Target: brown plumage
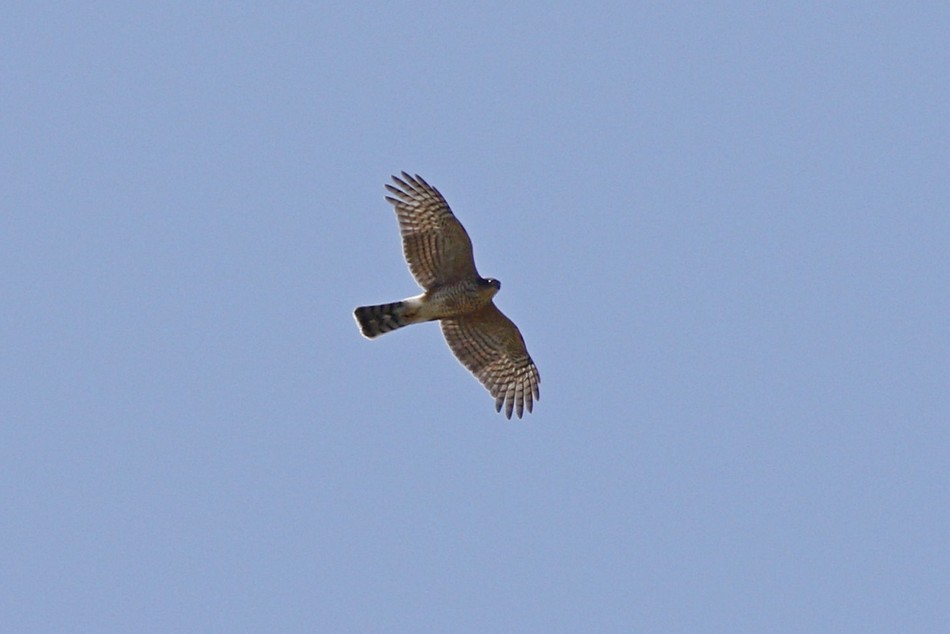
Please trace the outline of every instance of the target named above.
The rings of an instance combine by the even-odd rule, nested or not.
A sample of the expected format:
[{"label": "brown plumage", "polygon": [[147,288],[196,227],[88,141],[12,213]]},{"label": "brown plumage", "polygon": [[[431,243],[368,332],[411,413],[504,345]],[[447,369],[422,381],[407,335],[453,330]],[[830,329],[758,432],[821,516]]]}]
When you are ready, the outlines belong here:
[{"label": "brown plumage", "polygon": [[402,172],[402,178],[393,176],[394,185],[385,185],[391,196],[385,197],[393,206],[398,219],[405,259],[413,275],[425,292],[419,296],[388,304],[358,307],[354,313],[363,335],[372,338],[413,323],[441,320],[442,331],[451,349],[460,362],[475,375],[496,400],[496,411],[504,410],[509,419],[515,412],[520,419],[525,408],[531,413],[535,401],[539,399],[540,374],[528,353],[519,329],[493,303],[492,299],[501,287],[497,280],[481,278],[475,267],[471,239],[440,193],[421,178]]}]

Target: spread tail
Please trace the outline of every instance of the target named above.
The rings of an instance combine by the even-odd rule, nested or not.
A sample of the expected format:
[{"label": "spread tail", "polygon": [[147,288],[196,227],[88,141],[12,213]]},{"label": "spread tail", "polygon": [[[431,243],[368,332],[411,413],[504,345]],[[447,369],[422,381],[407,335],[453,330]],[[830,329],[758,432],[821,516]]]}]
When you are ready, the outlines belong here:
[{"label": "spread tail", "polygon": [[414,323],[409,317],[406,302],[400,301],[392,303],[370,306],[363,306],[355,309],[354,314],[363,335],[368,338],[374,338],[380,335],[402,327]]}]

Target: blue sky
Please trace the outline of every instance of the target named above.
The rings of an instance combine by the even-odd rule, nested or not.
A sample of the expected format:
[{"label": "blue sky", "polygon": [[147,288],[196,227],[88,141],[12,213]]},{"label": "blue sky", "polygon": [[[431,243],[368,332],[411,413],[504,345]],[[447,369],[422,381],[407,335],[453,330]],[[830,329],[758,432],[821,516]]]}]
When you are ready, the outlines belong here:
[{"label": "blue sky", "polygon": [[[0,8],[0,241],[0,631],[467,632],[930,632],[950,630],[950,88],[950,10],[931,4],[863,3],[524,3],[138,4],[99,2],[64,8],[28,2]],[[472,237],[479,271],[504,283],[496,302],[520,327],[542,375],[542,400],[522,422],[495,415],[491,397],[452,357],[435,324],[418,325],[370,342],[359,336],[351,309],[416,294],[382,184],[401,169],[420,174],[443,192]]]}]

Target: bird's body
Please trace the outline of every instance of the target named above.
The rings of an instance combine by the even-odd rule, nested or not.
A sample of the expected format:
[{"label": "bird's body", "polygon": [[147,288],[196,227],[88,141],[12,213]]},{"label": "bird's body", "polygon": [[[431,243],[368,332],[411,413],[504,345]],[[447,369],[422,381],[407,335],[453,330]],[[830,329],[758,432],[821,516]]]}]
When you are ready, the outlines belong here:
[{"label": "bird's body", "polygon": [[355,314],[364,336],[374,338],[384,333],[407,325],[473,313],[489,304],[496,290],[490,286],[480,286],[470,279],[434,287],[422,295],[408,298],[398,302],[373,306],[357,307]]},{"label": "bird's body", "polygon": [[505,406],[507,418],[515,411],[520,419],[525,406],[531,412],[534,400],[539,399],[539,374],[515,325],[497,309],[492,300],[501,287],[497,280],[482,278],[475,268],[471,242],[464,228],[454,216],[441,194],[418,176],[413,177],[403,172],[402,178],[392,177],[397,186],[385,186],[395,196],[386,198],[394,206],[402,235],[405,258],[415,278],[425,290],[423,294],[393,303],[360,307],[353,311],[363,335],[370,339],[413,323],[440,320],[445,338],[459,361],[475,375],[496,399],[496,410]]}]

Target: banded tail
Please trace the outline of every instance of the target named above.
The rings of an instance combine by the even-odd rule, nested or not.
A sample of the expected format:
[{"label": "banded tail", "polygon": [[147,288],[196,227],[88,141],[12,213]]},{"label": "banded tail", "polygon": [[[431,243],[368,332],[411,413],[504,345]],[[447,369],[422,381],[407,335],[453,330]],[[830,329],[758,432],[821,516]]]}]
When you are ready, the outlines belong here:
[{"label": "banded tail", "polygon": [[368,338],[373,338],[413,323],[407,302],[401,301],[392,303],[370,306],[363,306],[355,309],[354,314],[363,335]]}]

